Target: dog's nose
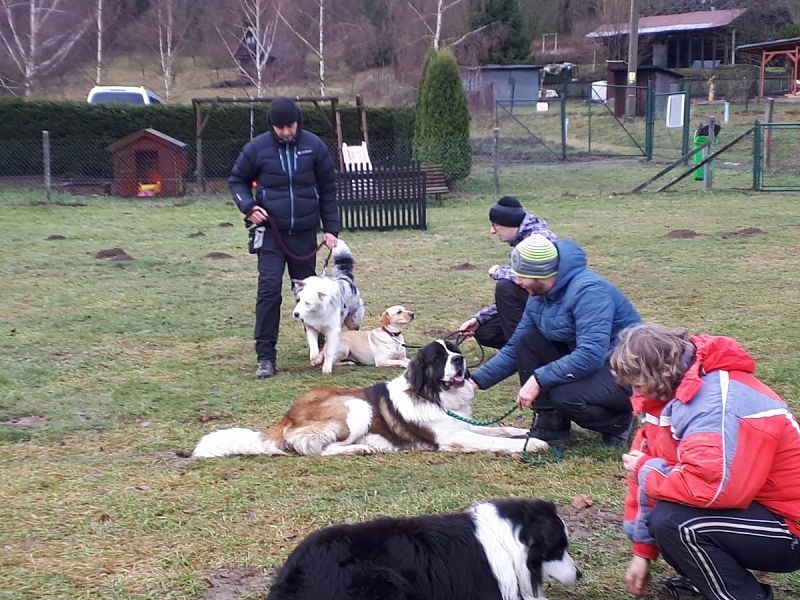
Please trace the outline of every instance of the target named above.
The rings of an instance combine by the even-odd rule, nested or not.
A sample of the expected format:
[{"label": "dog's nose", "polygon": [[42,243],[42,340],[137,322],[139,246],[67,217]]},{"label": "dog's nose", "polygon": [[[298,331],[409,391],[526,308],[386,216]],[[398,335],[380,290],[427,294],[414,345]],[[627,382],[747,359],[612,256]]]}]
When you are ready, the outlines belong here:
[{"label": "dog's nose", "polygon": [[295,311],[293,314],[293,317],[297,319],[301,316],[300,315],[299,312]]}]

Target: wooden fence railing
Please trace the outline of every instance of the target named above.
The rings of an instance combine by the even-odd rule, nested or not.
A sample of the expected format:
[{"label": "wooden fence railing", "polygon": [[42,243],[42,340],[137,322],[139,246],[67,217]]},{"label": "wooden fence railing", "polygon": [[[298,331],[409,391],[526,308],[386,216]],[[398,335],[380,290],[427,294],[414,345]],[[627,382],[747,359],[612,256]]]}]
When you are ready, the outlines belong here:
[{"label": "wooden fence railing", "polygon": [[370,170],[360,170],[341,172],[338,179],[337,195],[340,218],[343,229],[352,230],[385,230],[406,228],[417,229],[426,229],[426,176],[417,162],[403,165],[375,166]]}]

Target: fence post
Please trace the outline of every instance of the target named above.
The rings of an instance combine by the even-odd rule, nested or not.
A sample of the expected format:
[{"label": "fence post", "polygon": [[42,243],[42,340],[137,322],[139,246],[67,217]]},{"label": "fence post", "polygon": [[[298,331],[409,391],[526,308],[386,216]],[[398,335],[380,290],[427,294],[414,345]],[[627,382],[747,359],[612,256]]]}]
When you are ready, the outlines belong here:
[{"label": "fence post", "polygon": [[771,166],[772,132],[772,128],[769,124],[773,123],[774,107],[774,99],[768,99],[765,107],[764,124],[765,125],[762,151],[763,155],[763,167],[766,171],[770,171]]},{"label": "fence post", "polygon": [[498,126],[495,126],[493,130],[493,175],[494,191],[495,195],[499,195],[500,190],[498,155],[498,139],[500,130]]},{"label": "fence post", "polygon": [[690,84],[686,83],[684,87],[685,100],[684,103],[684,117],[683,119],[684,123],[682,141],[682,156],[687,154],[689,151],[689,143],[691,124],[690,122],[691,118],[691,91]]},{"label": "fence post", "polygon": [[654,140],[655,104],[655,94],[652,81],[648,81],[645,109],[646,115],[646,121],[645,158],[648,162],[652,161],[653,155]]},{"label": "fence post", "polygon": [[[712,118],[709,124],[708,131],[708,144],[703,151],[703,159],[706,159],[714,153],[715,139],[715,134],[714,119]],[[713,183],[713,166],[715,161],[713,160],[706,163],[703,175],[703,191],[706,192],[712,191]]]},{"label": "fence post", "polygon": [[44,178],[44,185],[46,196],[46,200],[48,204],[51,203],[51,163],[49,131],[43,129],[42,134]]},{"label": "fence post", "polygon": [[753,150],[754,154],[753,161],[753,190],[757,191],[761,190],[762,175],[761,166],[762,156],[761,152],[762,140],[762,128],[759,120],[755,120],[754,125],[754,129]]},{"label": "fence post", "polygon": [[561,122],[561,147],[562,145],[561,159],[566,161],[567,151],[567,133],[566,110],[566,90],[565,88],[560,96]]}]

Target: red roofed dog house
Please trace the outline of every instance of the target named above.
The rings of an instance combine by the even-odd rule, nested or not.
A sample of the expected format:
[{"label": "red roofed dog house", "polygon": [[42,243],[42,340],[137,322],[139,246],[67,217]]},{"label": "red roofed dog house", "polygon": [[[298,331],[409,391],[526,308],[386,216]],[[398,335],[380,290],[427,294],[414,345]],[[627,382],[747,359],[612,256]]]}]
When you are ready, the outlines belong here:
[{"label": "red roofed dog house", "polygon": [[114,179],[114,189],[116,194],[123,197],[152,196],[166,197],[183,195],[185,191],[185,177],[188,171],[187,144],[173,138],[156,130],[148,128],[134,133],[109,146],[112,156]]}]

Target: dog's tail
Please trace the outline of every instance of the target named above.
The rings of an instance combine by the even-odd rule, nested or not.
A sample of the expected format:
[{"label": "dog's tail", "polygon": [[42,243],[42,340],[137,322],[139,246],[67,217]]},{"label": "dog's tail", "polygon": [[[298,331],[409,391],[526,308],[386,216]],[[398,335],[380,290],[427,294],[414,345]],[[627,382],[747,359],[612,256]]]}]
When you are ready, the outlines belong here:
[{"label": "dog's tail", "polygon": [[348,245],[343,240],[339,239],[332,252],[332,256],[334,263],[334,276],[344,276],[354,280],[354,261],[352,253]]},{"label": "dog's tail", "polygon": [[264,433],[244,428],[230,428],[212,432],[202,437],[191,456],[198,458],[219,458],[236,455],[283,455],[287,454],[284,440],[273,437],[274,432],[272,427],[269,432]]}]

